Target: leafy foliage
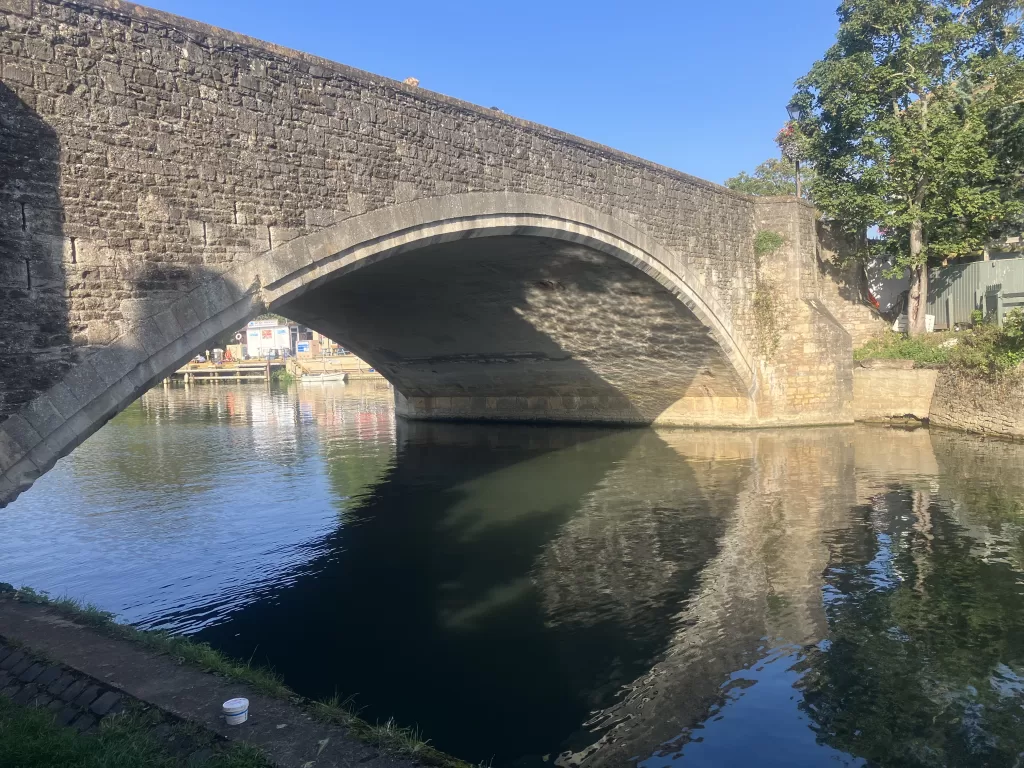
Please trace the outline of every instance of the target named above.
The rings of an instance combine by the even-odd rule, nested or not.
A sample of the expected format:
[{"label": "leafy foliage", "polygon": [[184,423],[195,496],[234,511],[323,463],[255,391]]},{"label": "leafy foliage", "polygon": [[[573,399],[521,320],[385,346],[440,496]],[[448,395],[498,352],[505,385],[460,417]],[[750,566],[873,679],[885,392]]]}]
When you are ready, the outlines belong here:
[{"label": "leafy foliage", "polygon": [[1024,311],[1017,307],[1006,314],[1002,328],[992,324],[977,324],[969,330],[957,333],[938,333],[912,337],[890,331],[853,352],[855,360],[878,359],[908,359],[918,363],[947,365],[967,373],[995,377],[1016,373],[1024,361]]},{"label": "leafy foliage", "polygon": [[992,324],[982,324],[961,335],[961,341],[952,352],[950,362],[960,369],[992,375],[997,375],[1015,372],[1024,361],[1024,313],[1019,307],[1007,313],[1002,328]]},{"label": "leafy foliage", "polygon": [[950,338],[952,334],[931,334],[911,338],[906,335],[889,330],[884,335],[867,343],[853,353],[855,360],[879,359],[903,359],[925,364],[942,364],[950,362],[951,347],[943,347],[942,344]]},{"label": "leafy foliage", "polygon": [[[773,157],[757,166],[752,175],[742,172],[726,180],[725,184],[728,188],[748,194],[762,196],[794,196],[796,191],[794,162]],[[803,197],[809,198],[813,187],[814,173],[813,167],[801,165],[801,180]]]},{"label": "leafy foliage", "polygon": [[1020,0],[844,0],[839,9],[840,27],[835,44],[799,83],[796,101],[803,109],[800,131],[806,138],[805,152],[816,168],[815,203],[857,236],[876,225],[883,236],[872,244],[869,252],[894,259],[898,267],[912,270],[911,319],[913,331],[923,330],[928,261],[976,252],[998,228],[1022,211],[1019,184],[1022,159],[1020,100],[1024,68]]},{"label": "leafy foliage", "polygon": [[783,235],[772,230],[760,230],[755,234],[754,247],[755,255],[759,258],[773,253],[781,248],[785,244],[785,239]]}]

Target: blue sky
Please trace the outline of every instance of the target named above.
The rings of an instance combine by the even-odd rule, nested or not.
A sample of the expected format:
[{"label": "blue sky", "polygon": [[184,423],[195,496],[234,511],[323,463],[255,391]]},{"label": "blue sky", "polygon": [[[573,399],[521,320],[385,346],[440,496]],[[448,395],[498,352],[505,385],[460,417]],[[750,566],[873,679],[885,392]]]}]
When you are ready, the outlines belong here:
[{"label": "blue sky", "polygon": [[350,2],[335,0],[142,0],[149,5],[401,80],[412,75],[426,88],[542,123],[717,182],[778,153],[772,139],[786,118],[785,109],[795,79],[804,74],[834,40],[838,0],[729,0],[721,2],[622,2],[614,0],[522,0],[512,3],[461,0]]}]

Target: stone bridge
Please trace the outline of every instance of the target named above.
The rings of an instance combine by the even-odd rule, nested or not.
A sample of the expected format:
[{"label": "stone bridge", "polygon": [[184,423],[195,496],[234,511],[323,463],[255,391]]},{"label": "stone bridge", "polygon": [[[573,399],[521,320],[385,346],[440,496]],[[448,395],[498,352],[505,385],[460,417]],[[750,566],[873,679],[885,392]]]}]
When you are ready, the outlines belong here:
[{"label": "stone bridge", "polygon": [[[721,426],[850,422],[850,338],[825,305],[814,210],[796,199],[753,198],[539,125],[311,56],[117,0],[0,0],[0,504],[10,500],[106,421],[212,340],[268,310],[298,320],[344,343],[378,368],[395,387],[398,413],[416,419],[487,419]],[[755,236],[766,229],[784,236],[782,247],[755,254]]]}]

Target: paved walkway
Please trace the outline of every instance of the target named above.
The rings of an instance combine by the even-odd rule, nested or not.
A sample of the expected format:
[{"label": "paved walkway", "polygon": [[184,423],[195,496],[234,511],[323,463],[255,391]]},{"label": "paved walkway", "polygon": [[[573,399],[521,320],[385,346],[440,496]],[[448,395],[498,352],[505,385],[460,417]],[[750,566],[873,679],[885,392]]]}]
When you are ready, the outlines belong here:
[{"label": "paved walkway", "polygon": [[[293,703],[261,694],[244,685],[212,675],[69,621],[44,606],[23,603],[0,596],[0,638],[6,640],[0,661],[0,690],[21,704],[51,707],[66,723],[83,731],[95,726],[98,719],[120,704],[125,695],[197,724],[230,740],[258,746],[270,761],[283,768],[324,768],[356,766],[360,768],[411,768],[419,763],[382,754],[374,748],[350,738],[342,727],[319,722]],[[250,700],[250,719],[241,726],[228,727],[220,716],[222,702],[242,695]],[[75,695],[68,698],[73,685]]]}]

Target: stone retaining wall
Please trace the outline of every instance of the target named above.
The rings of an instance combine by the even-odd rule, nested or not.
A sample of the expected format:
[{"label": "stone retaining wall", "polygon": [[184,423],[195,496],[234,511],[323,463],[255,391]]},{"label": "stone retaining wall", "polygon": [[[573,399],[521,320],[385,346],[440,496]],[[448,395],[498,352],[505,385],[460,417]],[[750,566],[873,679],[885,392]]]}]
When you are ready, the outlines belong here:
[{"label": "stone retaining wall", "polygon": [[881,421],[910,417],[927,421],[932,425],[976,433],[1024,439],[1024,381],[994,382],[949,370],[915,369],[910,361],[868,361],[876,365],[854,368],[854,418],[859,421]]},{"label": "stone retaining wall", "polygon": [[992,382],[977,378],[964,376],[953,371],[942,371],[938,378],[929,416],[930,424],[966,431],[1024,439],[1024,381],[1004,382]]},{"label": "stone retaining wall", "polygon": [[934,370],[859,367],[854,370],[854,418],[859,421],[882,421],[896,418],[911,417],[922,420],[929,419],[938,371]]}]

